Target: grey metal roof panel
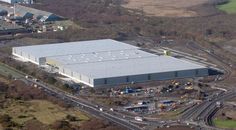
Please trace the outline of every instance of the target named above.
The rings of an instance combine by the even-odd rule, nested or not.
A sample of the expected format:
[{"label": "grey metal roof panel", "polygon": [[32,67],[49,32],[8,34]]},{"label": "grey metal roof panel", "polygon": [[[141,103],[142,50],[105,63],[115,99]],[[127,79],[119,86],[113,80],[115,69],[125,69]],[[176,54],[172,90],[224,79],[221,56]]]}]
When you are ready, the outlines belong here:
[{"label": "grey metal roof panel", "polygon": [[[26,13],[30,13],[35,15],[35,17],[40,16],[38,15],[48,16],[52,15],[52,13],[45,11],[32,8],[24,6],[17,4],[15,6],[16,16],[18,13],[18,15],[23,17]],[[11,10],[13,11],[12,7]]]}]

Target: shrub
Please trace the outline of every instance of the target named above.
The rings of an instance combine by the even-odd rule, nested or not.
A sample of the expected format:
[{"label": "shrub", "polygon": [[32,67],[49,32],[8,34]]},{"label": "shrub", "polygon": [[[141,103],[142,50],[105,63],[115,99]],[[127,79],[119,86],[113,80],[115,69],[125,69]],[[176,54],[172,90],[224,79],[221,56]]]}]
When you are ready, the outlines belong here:
[{"label": "shrub", "polygon": [[66,118],[67,119],[72,122],[75,121],[77,121],[77,118],[76,117],[71,115],[67,115]]}]

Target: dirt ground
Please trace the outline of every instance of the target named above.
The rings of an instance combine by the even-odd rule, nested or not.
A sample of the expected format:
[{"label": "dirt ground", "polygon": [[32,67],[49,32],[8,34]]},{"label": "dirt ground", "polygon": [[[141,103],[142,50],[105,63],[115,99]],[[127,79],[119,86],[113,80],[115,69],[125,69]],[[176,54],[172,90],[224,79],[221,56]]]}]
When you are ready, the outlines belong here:
[{"label": "dirt ground", "polygon": [[141,11],[143,10],[147,15],[154,16],[160,16],[177,17],[187,17],[198,16],[198,12],[191,10],[191,7],[198,6],[204,4],[208,2],[208,0],[144,0],[126,0],[125,4],[123,4],[123,8],[124,7],[132,9],[137,9]]},{"label": "dirt ground", "polygon": [[159,128],[155,130],[194,130],[194,129],[184,126],[173,126],[175,127],[165,128]]},{"label": "dirt ground", "polygon": [[234,54],[236,54],[236,39],[234,39],[228,42],[225,43],[227,44],[223,44],[223,48],[228,51]]}]

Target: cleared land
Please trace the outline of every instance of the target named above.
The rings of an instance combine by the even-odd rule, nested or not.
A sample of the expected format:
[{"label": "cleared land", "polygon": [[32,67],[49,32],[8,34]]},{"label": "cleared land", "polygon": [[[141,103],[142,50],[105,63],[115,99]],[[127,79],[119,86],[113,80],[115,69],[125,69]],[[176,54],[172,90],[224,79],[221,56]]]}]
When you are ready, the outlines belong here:
[{"label": "cleared land", "polygon": [[230,13],[236,13],[236,0],[230,0],[228,3],[218,6],[219,9],[225,12]]},{"label": "cleared land", "polygon": [[151,117],[162,119],[173,119],[174,120],[178,118],[180,114],[181,110],[182,109],[179,109],[175,111],[166,112],[155,114],[154,113]]},{"label": "cleared land", "polygon": [[208,2],[208,0],[144,0],[126,0],[125,4],[122,6],[131,9],[137,9],[142,11],[143,10],[147,15],[156,16],[160,16],[177,17],[187,17],[196,16],[199,14],[196,12],[191,10],[190,8],[196,6],[201,5]]}]

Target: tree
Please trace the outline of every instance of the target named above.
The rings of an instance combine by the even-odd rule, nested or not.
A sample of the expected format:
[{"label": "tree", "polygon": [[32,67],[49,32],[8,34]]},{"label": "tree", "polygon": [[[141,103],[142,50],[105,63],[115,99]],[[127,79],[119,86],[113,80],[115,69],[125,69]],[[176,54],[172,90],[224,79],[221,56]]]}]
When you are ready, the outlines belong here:
[{"label": "tree", "polygon": [[51,77],[47,77],[49,78],[47,79],[49,84],[55,84],[57,81],[54,77],[50,76]]},{"label": "tree", "polygon": [[79,130],[79,128],[75,126],[74,126],[67,121],[61,120],[63,121],[57,121],[53,124],[52,124],[51,128],[57,130]]},{"label": "tree", "polygon": [[77,121],[77,118],[76,117],[71,115],[67,115],[66,118],[67,119],[72,122]]},{"label": "tree", "polygon": [[49,130],[49,127],[46,125],[38,121],[38,120],[33,119],[31,120],[30,120],[26,122],[24,128],[23,126],[23,130]]},{"label": "tree", "polygon": [[10,74],[8,74],[7,78],[10,80],[14,77]]},{"label": "tree", "polygon": [[5,115],[1,115],[0,118],[0,123],[9,122],[10,122],[12,118],[7,114],[3,114]]},{"label": "tree", "polygon": [[11,117],[7,114],[3,114],[5,115],[0,115],[0,122],[2,126],[6,128],[15,127],[19,127],[20,125],[13,121],[12,122],[12,117]]},{"label": "tree", "polygon": [[206,32],[207,37],[208,35],[212,35],[213,34],[213,30],[211,29],[207,29]]}]

